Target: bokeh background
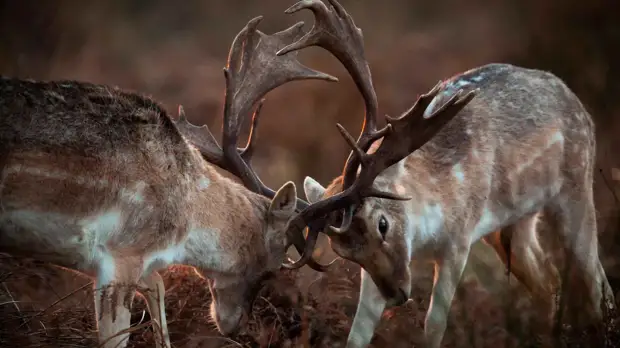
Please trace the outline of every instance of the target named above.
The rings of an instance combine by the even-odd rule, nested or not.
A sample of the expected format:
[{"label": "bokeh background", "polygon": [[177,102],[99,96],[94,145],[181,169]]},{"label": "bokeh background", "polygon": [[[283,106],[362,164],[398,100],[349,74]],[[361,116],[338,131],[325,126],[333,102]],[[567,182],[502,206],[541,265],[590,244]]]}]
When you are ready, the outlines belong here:
[{"label": "bokeh background", "polygon": [[[474,67],[495,61],[551,71],[565,81],[583,101],[597,124],[598,156],[595,186],[603,260],[615,291],[620,289],[620,220],[618,215],[620,186],[620,25],[617,20],[620,4],[617,0],[438,0],[430,1],[414,0],[366,1],[340,0],[364,32],[367,58],[370,64],[382,114],[398,115],[412,104],[418,95],[430,89],[437,81]],[[263,15],[260,31],[274,33],[303,19],[307,31],[314,22],[310,13],[287,15],[282,12],[295,2],[287,0],[186,0],[178,2],[160,0],[106,1],[58,0],[54,1],[0,1],[0,74],[35,79],[74,79],[112,85],[153,96],[174,116],[180,103],[193,123],[206,123],[217,131],[221,125],[224,80],[222,72],[230,44],[237,32],[254,16]],[[340,83],[313,81],[293,82],[268,94],[259,131],[255,166],[264,182],[275,188],[291,179],[301,188],[304,176],[310,175],[325,185],[339,173],[349,151],[334,126],[338,121],[354,133],[360,129],[364,103],[341,63],[320,48],[308,48],[299,57],[306,65],[339,77]],[[20,296],[43,307],[56,306],[37,317],[61,311],[57,301],[87,280],[66,280],[69,275],[46,268],[48,273],[40,271],[47,266],[3,258],[0,292],[5,299]],[[342,263],[343,271],[352,277],[334,306],[310,313],[314,346],[322,346],[329,335],[330,345],[343,344],[357,298],[355,266]],[[389,325],[377,334],[375,346],[382,346],[382,337],[392,337],[389,344],[411,346],[417,336],[411,325],[419,328],[428,302],[430,279],[426,272],[418,305],[401,310],[403,316],[418,319],[393,326],[404,328],[396,339]],[[189,293],[195,298],[209,297],[199,280],[183,280],[171,292],[172,316],[182,323],[184,314],[206,313],[207,304],[198,303],[190,310],[178,306]],[[278,311],[271,333],[280,324],[282,340],[238,339],[252,346],[287,346],[301,335],[288,332]],[[88,345],[94,334],[89,318],[88,295],[77,295],[68,300],[85,300],[82,324],[87,333],[80,344]],[[173,337],[179,346],[190,345],[182,339],[184,334],[204,333],[199,323],[191,322],[192,330],[171,326],[181,333]],[[45,346],[49,331],[23,324],[16,334],[39,331],[39,343]],[[492,311],[490,292],[474,290],[483,311]],[[22,315],[26,307],[0,305],[0,316]],[[459,343],[459,332],[454,323],[447,342]],[[298,304],[286,302],[288,313],[305,313]],[[204,347],[231,344],[227,341],[206,341]],[[498,344],[483,339],[475,345]],[[322,329],[317,320],[331,324]],[[42,310],[32,304],[32,313]]]}]

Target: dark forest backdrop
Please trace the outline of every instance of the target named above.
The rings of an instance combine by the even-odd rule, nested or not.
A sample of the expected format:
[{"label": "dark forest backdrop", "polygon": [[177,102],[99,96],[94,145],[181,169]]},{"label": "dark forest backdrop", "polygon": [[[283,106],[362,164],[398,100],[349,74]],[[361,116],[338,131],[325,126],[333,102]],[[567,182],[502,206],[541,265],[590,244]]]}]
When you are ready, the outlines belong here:
[{"label": "dark forest backdrop", "polygon": [[[620,239],[618,214],[620,189],[620,100],[620,2],[615,0],[502,0],[366,1],[340,0],[364,32],[366,48],[382,113],[396,115],[411,105],[419,94],[431,88],[437,81],[461,71],[492,62],[504,62],[551,71],[566,81],[582,100],[597,122],[599,173],[594,177],[603,256],[608,274],[618,291],[620,287]],[[308,30],[313,21],[310,12],[287,16],[283,12],[294,0],[215,0],[151,1],[0,0],[0,74],[38,79],[75,79],[113,85],[151,95],[175,115],[178,104],[183,105],[189,118],[195,123],[206,122],[214,129],[220,129],[224,84],[222,70],[231,41],[248,20],[260,14],[265,17],[258,29],[270,34],[303,19]],[[305,64],[339,77],[340,82],[331,84],[315,81],[295,82],[268,94],[260,127],[255,165],[264,181],[272,187],[291,179],[300,187],[304,177],[310,175],[324,184],[338,174],[349,151],[334,126],[338,121],[353,132],[359,130],[363,109],[362,101],[350,78],[337,60],[318,48],[310,48],[300,55]],[[344,328],[349,324],[357,293],[354,284],[349,286],[351,307],[342,318]],[[18,288],[8,275],[0,293],[14,296]],[[420,295],[425,302],[429,299],[427,292]]]}]

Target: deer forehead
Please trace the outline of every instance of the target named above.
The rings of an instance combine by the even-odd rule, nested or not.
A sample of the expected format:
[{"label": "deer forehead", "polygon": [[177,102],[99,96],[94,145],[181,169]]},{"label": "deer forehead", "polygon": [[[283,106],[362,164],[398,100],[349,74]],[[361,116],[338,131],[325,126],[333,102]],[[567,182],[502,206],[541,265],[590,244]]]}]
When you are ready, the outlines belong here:
[{"label": "deer forehead", "polygon": [[373,222],[381,216],[388,218],[393,223],[402,224],[405,218],[405,203],[402,201],[394,201],[385,199],[371,198],[367,198],[357,215],[363,217],[368,222]]},{"label": "deer forehead", "polygon": [[459,183],[463,183],[465,180],[465,173],[463,169],[463,167],[461,163],[456,163],[452,168],[452,175],[456,180]]}]

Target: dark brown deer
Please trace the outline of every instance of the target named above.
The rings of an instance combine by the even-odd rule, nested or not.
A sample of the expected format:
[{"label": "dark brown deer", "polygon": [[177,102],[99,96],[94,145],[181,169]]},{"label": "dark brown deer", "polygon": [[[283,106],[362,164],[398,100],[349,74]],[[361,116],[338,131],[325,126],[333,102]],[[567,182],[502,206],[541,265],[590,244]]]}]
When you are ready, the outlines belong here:
[{"label": "dark brown deer", "polygon": [[[364,347],[368,345],[385,308],[402,304],[411,296],[410,264],[413,259],[431,260],[435,265],[435,278],[424,330],[429,347],[439,347],[445,331],[449,310],[473,243],[481,239],[492,245],[517,278],[529,288],[535,297],[549,302],[559,282],[557,268],[546,261],[536,235],[536,220],[541,211],[552,218],[574,264],[574,280],[582,280],[581,288],[587,288],[585,312],[597,319],[601,318],[600,302],[604,298],[608,304],[613,304],[613,296],[598,255],[597,232],[592,186],[595,151],[594,123],[576,95],[558,78],[551,73],[504,64],[490,64],[465,72],[440,83],[430,92],[421,96],[413,107],[397,119],[388,118],[386,128],[377,129],[378,104],[364,50],[362,33],[337,0],[329,0],[329,7],[319,0],[304,0],[287,9],[287,14],[310,8],[315,16],[315,26],[303,38],[280,51],[282,55],[309,46],[320,46],[332,53],[350,73],[365,101],[366,114],[361,134],[357,141],[340,126],[340,131],[353,150],[340,177],[325,188],[311,178],[305,178],[304,189],[311,204],[304,215],[325,216],[324,221],[314,219],[307,240],[304,260],[308,260],[320,230],[328,235],[333,249],[337,254],[363,266],[360,301],[346,347]],[[502,240],[512,243],[512,257],[508,257]],[[343,211],[342,215],[329,213],[335,210]]]},{"label": "dark brown deer", "polygon": [[[222,335],[232,334],[240,328],[262,283],[282,266],[288,246],[294,243],[300,252],[304,250],[304,237],[299,229],[287,230],[287,221],[308,204],[297,198],[295,185],[290,181],[275,192],[264,186],[250,166],[255,132],[254,127],[246,148],[238,150],[237,141],[243,121],[255,108],[253,127],[258,119],[261,99],[267,92],[289,81],[305,79],[336,80],[330,76],[310,69],[297,62],[296,55],[276,56],[277,51],[302,35],[302,22],[269,37],[256,29],[262,17],[256,17],[233,40],[226,70],[226,92],[222,148],[207,128],[190,125],[181,110],[179,121],[173,121],[162,107],[149,98],[110,87],[75,81],[38,82],[13,78],[0,77],[0,251],[39,259],[82,272],[95,278],[95,301],[100,342],[106,347],[124,347],[127,343],[131,303],[138,286],[145,298],[158,332],[158,346],[170,347],[163,300],[165,289],[157,270],[172,264],[188,264],[208,278],[212,296],[211,315]],[[221,175],[214,165],[229,171],[240,179],[242,185]],[[310,265],[317,270],[324,269],[310,260]]]}]

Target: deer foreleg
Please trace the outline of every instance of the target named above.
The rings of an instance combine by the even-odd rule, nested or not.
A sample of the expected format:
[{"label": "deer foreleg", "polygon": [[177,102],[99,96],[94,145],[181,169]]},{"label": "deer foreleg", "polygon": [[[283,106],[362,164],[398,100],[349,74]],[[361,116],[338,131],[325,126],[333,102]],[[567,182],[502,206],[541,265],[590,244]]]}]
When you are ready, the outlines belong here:
[{"label": "deer foreleg", "polygon": [[129,336],[129,332],[122,331],[129,329],[131,316],[130,310],[137,287],[137,282],[140,276],[141,268],[141,264],[135,262],[124,260],[115,260],[111,257],[107,257],[100,267],[95,286],[95,307],[99,341],[100,347],[107,348],[124,348],[127,344]]},{"label": "deer foreleg", "polygon": [[361,271],[361,287],[357,310],[354,319],[347,341],[347,348],[356,348],[367,347],[370,343],[375,330],[379,323],[387,302],[384,298],[368,273],[363,268]]},{"label": "deer foreleg", "polygon": [[446,328],[450,307],[467,262],[470,247],[468,246],[450,246],[441,260],[437,260],[435,267],[435,274],[433,287],[429,309],[426,314],[424,332],[427,345],[430,348],[439,348]]},{"label": "deer foreleg", "polygon": [[164,301],[165,289],[164,283],[162,277],[155,271],[140,279],[140,287],[145,289],[140,289],[140,291],[145,298],[150,315],[153,322],[153,330],[155,331],[156,343],[156,348],[171,347],[166,318]]}]

